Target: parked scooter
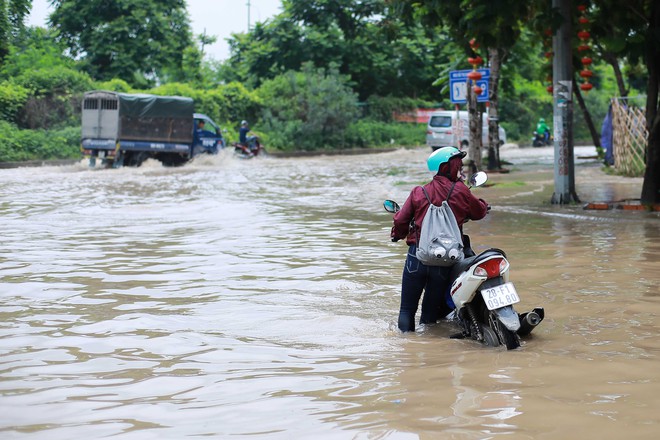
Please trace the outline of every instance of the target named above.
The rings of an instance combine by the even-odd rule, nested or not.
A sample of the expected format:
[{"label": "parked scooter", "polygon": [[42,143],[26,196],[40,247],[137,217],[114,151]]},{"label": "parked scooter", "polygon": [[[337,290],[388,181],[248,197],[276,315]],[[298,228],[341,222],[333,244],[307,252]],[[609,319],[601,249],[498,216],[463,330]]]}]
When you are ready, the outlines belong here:
[{"label": "parked scooter", "polygon": [[[520,297],[512,282],[509,281],[509,263],[503,250],[492,248],[477,255],[468,256],[452,267],[450,278],[452,282],[448,295],[444,295],[455,308],[446,318],[454,322],[462,332],[452,338],[471,338],[493,348],[502,345],[509,349],[514,349],[520,346],[520,338],[528,335],[544,318],[544,309],[540,306],[531,311],[520,314],[514,310],[514,304],[520,303]],[[487,180],[486,172],[478,172],[469,179],[470,187],[476,187],[484,184]],[[401,208],[395,201],[387,200],[383,203],[385,210],[394,214]]]}]

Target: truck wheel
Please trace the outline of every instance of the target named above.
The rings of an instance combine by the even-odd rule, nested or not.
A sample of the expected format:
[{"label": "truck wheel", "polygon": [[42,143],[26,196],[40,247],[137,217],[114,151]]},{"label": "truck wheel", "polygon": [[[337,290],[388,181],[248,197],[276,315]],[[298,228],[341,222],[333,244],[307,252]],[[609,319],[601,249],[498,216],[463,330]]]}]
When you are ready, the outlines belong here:
[{"label": "truck wheel", "polygon": [[145,152],[135,152],[131,153],[127,153],[124,162],[126,166],[136,167],[140,167],[144,161],[149,158],[149,153]]},{"label": "truck wheel", "polygon": [[157,158],[164,166],[169,167],[176,167],[181,166],[188,162],[189,158],[182,156],[178,154],[160,154]]}]

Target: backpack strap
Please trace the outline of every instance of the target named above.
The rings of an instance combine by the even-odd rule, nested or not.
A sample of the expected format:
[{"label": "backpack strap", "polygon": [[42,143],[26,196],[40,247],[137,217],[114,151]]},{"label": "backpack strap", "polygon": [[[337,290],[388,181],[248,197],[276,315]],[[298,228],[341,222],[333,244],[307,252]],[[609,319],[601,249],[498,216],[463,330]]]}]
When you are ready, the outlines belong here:
[{"label": "backpack strap", "polygon": [[448,201],[450,196],[452,193],[457,182],[455,180],[452,185],[450,190],[447,196],[446,201]]},{"label": "backpack strap", "polygon": [[[429,204],[433,204],[427,192],[424,187],[425,186],[420,186],[420,187],[424,193],[425,196],[429,203]],[[453,182],[453,183],[449,192],[445,200],[448,201],[452,193],[457,182]]]},{"label": "backpack strap", "polygon": [[429,204],[433,204],[429,197],[427,192],[424,187],[425,186],[420,186],[420,187],[422,190],[426,198],[429,203]]}]

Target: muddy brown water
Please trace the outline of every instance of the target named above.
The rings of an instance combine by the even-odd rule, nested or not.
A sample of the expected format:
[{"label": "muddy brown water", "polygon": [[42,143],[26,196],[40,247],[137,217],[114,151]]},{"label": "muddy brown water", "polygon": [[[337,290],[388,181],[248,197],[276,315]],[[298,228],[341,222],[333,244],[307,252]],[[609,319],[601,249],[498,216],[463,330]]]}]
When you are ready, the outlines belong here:
[{"label": "muddy brown water", "polygon": [[[0,170],[0,439],[179,439],[183,438],[462,439],[657,438],[660,433],[660,337],[660,218],[656,212],[584,211],[580,205],[558,207],[549,203],[553,189],[551,149],[503,149],[511,173],[490,175],[491,186],[473,189],[494,207],[486,219],[465,225],[476,248],[501,247],[510,256],[511,278],[522,298],[519,311],[544,305],[547,318],[519,350],[489,349],[467,340],[450,340],[454,329],[445,322],[403,335],[396,329],[404,245],[387,240],[392,218],[381,208],[384,198],[404,201],[410,189],[430,178],[424,166],[427,149],[405,150],[372,155],[242,160],[223,154],[171,170],[149,161],[140,169],[90,170],[84,165]],[[640,198],[642,180],[604,175],[595,161],[576,159],[576,189],[582,201]],[[579,147],[575,154],[590,157],[594,150]]]}]

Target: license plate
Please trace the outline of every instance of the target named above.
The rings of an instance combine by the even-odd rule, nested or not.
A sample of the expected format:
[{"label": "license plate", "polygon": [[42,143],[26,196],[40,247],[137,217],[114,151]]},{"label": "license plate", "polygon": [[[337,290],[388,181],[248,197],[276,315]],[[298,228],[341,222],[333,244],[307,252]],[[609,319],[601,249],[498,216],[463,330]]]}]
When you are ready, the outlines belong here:
[{"label": "license plate", "polygon": [[509,282],[504,284],[481,290],[481,293],[488,309],[491,310],[518,303],[520,299],[513,284]]}]

